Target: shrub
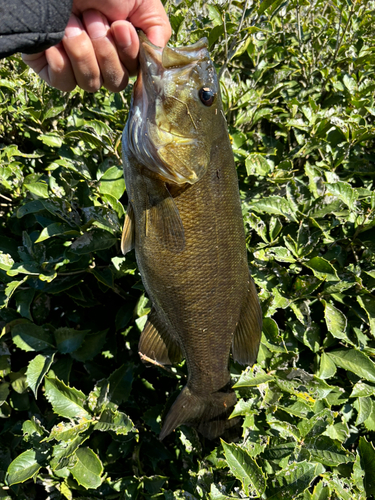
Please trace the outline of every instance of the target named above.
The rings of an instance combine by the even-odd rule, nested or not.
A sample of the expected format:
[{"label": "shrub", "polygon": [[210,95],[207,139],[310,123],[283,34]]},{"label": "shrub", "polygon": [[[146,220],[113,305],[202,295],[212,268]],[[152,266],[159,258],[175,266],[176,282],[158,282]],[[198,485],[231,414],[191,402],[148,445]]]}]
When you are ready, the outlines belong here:
[{"label": "shrub", "polygon": [[250,267],[258,289],[264,315],[264,326],[258,364],[243,371],[232,362],[231,371],[239,399],[233,415],[243,417],[242,434],[237,443],[204,441],[192,428],[183,426],[161,443],[157,439],[166,404],[185,382],[185,363],[167,370],[145,367],[138,358],[137,343],[150,308],[133,255],[120,256],[119,239],[127,200],[121,165],[120,139],[129,108],[131,85],[123,94],[73,92],[67,95],[46,86],[15,56],[0,65],[1,146],[0,151],[0,320],[2,329],[0,343],[0,414],[2,418],[0,452],[1,498],[37,499],[48,498],[177,499],[181,498],[222,500],[232,498],[366,499],[375,494],[375,451],[372,443],[375,426],[375,265],[374,123],[375,1],[313,0],[214,3],[186,1],[166,4],[174,32],[172,43],[187,44],[207,35],[221,79],[224,105],[238,171]]}]

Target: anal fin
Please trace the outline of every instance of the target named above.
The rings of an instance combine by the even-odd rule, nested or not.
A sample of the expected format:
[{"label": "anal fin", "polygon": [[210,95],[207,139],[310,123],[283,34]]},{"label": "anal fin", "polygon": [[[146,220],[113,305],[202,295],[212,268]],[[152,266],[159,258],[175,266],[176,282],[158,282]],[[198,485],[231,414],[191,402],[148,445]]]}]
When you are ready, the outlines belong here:
[{"label": "anal fin", "polygon": [[240,318],[239,322],[235,331],[232,343],[232,356],[235,361],[243,365],[252,365],[256,362],[262,331],[262,313],[255,285],[249,272],[248,291],[241,309]]},{"label": "anal fin", "polygon": [[182,356],[181,350],[176,340],[172,337],[167,328],[159,319],[156,311],[152,309],[147,322],[142,332],[138,347],[139,353],[148,358],[154,360],[163,365],[170,365],[181,360]]},{"label": "anal fin", "polygon": [[127,212],[125,218],[122,235],[121,240],[121,250],[124,255],[133,249],[135,245],[135,227],[134,214],[133,207],[129,201]]}]

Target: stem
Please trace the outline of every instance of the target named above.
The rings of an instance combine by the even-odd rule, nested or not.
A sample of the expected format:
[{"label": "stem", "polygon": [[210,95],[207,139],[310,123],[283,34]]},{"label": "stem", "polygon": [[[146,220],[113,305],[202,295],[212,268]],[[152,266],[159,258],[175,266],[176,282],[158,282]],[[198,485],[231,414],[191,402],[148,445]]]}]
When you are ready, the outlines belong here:
[{"label": "stem", "polygon": [[13,203],[12,199],[9,198],[4,195],[0,194],[0,197],[12,203]]},{"label": "stem", "polygon": [[[327,68],[335,61],[347,30],[352,17],[354,13],[354,3],[349,13],[348,19],[345,26],[340,38],[339,40],[339,36],[340,30],[342,17],[342,13],[340,10],[340,16],[337,36],[337,40],[334,55],[329,58],[329,59],[325,65]],[[323,94],[325,91],[325,87],[327,83],[331,76],[332,72],[330,72],[326,78],[322,86]]]},{"label": "stem", "polygon": [[[220,79],[228,64],[231,59],[235,53],[237,49],[237,43],[238,43],[236,38],[242,28],[247,8],[248,0],[246,0],[243,10],[240,22],[234,36],[234,39],[230,46],[229,51],[228,51],[226,46],[226,60],[219,72],[218,78],[220,81]],[[224,23],[224,30],[226,35],[226,27]],[[224,14],[224,18],[225,20],[225,16]],[[227,39],[226,42],[227,44]]]},{"label": "stem", "polygon": [[301,38],[300,18],[299,3],[297,0],[296,7],[297,25],[297,32],[298,36],[299,46],[301,48],[302,41]]}]

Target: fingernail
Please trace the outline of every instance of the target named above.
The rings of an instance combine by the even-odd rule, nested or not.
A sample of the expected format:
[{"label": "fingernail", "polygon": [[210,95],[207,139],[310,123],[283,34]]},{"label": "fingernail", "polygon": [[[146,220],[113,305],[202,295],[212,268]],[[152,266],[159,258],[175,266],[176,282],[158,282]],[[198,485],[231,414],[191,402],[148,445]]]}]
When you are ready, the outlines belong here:
[{"label": "fingernail", "polygon": [[112,26],[112,30],[116,39],[117,44],[123,49],[125,49],[129,48],[132,44],[132,37],[127,25],[125,23],[127,22],[122,22],[121,24],[119,23],[114,26]]},{"label": "fingernail", "polygon": [[102,38],[106,36],[108,32],[109,28],[109,27],[104,25],[102,22],[98,21],[99,22],[94,22],[89,25],[87,25],[87,30],[91,39]]},{"label": "fingernail", "polygon": [[69,38],[75,37],[79,35],[83,32],[83,27],[81,23],[77,17],[73,15],[72,15],[65,30],[65,36]]}]

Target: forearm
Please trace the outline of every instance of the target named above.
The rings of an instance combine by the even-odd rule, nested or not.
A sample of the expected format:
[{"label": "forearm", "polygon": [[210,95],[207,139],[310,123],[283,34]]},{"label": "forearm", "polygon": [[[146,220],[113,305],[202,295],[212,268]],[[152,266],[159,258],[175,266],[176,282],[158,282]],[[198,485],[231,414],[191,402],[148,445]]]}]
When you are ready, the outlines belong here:
[{"label": "forearm", "polygon": [[0,0],[0,57],[5,57],[16,52],[33,53],[40,52],[51,46],[56,44],[61,41],[64,35],[64,31],[72,9],[72,0]]}]

